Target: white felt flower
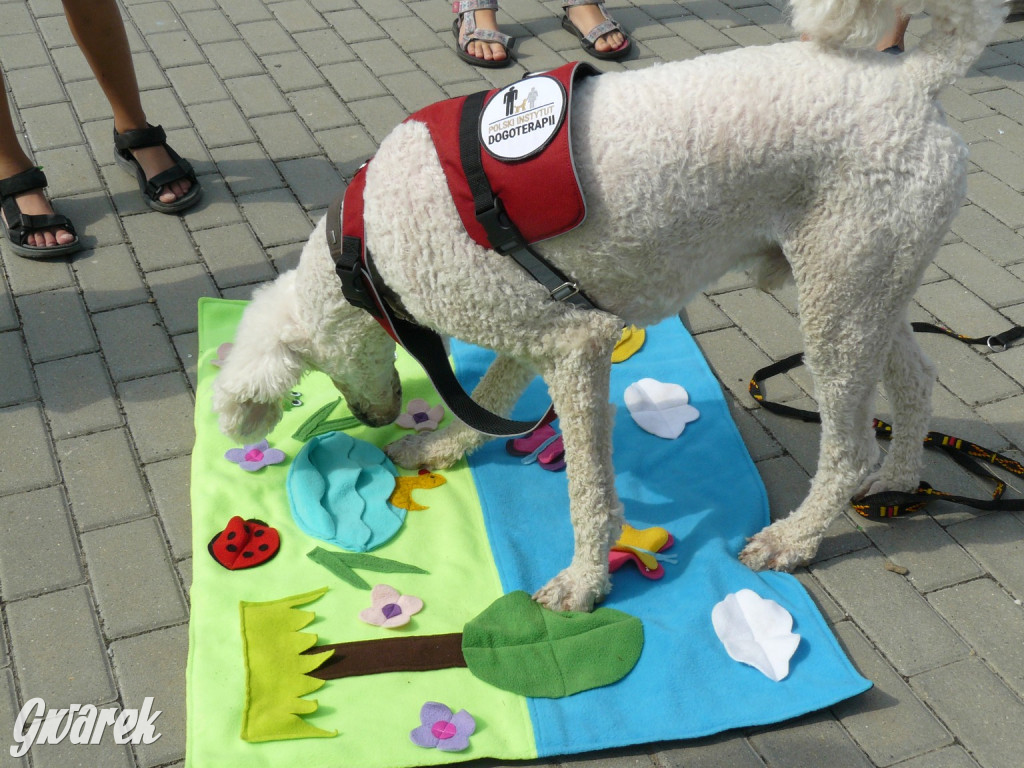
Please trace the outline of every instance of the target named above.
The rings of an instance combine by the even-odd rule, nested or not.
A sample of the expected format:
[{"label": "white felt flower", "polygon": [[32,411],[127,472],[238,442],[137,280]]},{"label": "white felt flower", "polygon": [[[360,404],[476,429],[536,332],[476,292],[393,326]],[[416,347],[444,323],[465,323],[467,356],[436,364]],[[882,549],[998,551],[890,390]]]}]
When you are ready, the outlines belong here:
[{"label": "white felt flower", "polygon": [[728,595],[713,607],[711,618],[715,631],[731,658],[754,667],[774,681],[780,681],[788,675],[790,661],[800,641],[800,635],[792,632],[793,619],[790,613],[775,601],[763,598],[749,588]]},{"label": "white felt flower", "polygon": [[641,428],[657,436],[668,439],[675,439],[682,433],[686,425],[699,417],[699,411],[688,404],[689,396],[685,389],[678,384],[661,382],[650,378],[644,378],[627,387],[624,394],[625,403],[632,417]]}]

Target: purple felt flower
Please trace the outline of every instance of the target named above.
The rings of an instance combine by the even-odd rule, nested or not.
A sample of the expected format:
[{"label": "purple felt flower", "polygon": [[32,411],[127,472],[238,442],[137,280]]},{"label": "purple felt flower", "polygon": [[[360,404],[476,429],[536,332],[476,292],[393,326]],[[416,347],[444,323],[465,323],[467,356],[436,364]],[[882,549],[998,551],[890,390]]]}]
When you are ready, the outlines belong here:
[{"label": "purple felt flower", "polygon": [[283,462],[286,457],[283,451],[269,447],[268,441],[264,439],[257,444],[247,445],[243,448],[235,448],[228,450],[225,454],[225,458],[237,464],[244,470],[254,472],[265,466]]},{"label": "purple felt flower", "polygon": [[436,429],[444,416],[444,408],[440,405],[431,407],[428,402],[419,398],[409,400],[405,412],[401,414],[395,422],[398,426],[419,431]]},{"label": "purple felt flower", "polygon": [[475,730],[476,724],[474,718],[464,709],[455,714],[446,705],[436,702],[426,702],[421,709],[420,718],[422,725],[410,732],[410,738],[416,745],[427,748],[436,748],[443,751],[461,751],[467,748],[469,738]]},{"label": "purple felt flower", "polygon": [[383,584],[378,584],[371,590],[371,607],[360,612],[360,617],[364,622],[385,628],[395,628],[407,624],[413,615],[423,609],[423,601],[417,597],[406,595],[402,595],[391,586]]},{"label": "purple felt flower", "polygon": [[226,361],[228,355],[233,347],[233,343],[227,342],[218,346],[216,351],[217,357],[211,360],[211,364],[217,367],[221,367]]}]

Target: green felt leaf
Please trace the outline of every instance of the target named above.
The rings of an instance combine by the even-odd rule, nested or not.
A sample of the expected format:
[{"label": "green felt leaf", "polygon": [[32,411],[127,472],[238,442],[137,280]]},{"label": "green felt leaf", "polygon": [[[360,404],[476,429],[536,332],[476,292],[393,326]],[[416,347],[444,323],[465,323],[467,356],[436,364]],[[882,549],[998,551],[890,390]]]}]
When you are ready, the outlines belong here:
[{"label": "green felt leaf", "polygon": [[334,651],[305,655],[301,653],[316,644],[316,634],[299,632],[316,617],[312,611],[299,610],[295,607],[314,601],[328,591],[324,588],[270,602],[240,602],[240,609],[246,682],[246,700],[240,736],[246,741],[255,742],[287,739],[336,736],[338,731],[326,731],[308,723],[300,716],[317,711],[318,702],[301,697],[320,688],[324,682],[308,675],[332,655]]},{"label": "green felt leaf", "polygon": [[387,573],[409,573],[424,574],[428,572],[416,566],[398,561],[361,553],[333,552],[317,547],[306,554],[310,559],[326,568],[340,578],[356,588],[370,590],[371,586],[352,569],[356,568],[369,571]]},{"label": "green felt leaf", "polygon": [[501,689],[532,697],[557,698],[615,682],[629,673],[638,660],[643,646],[643,627],[639,619],[614,609],[601,608],[591,613],[566,612],[556,613],[538,605],[526,592],[516,591],[501,597],[464,627],[462,649],[468,668],[477,677]]},{"label": "green felt leaf", "polygon": [[293,435],[293,439],[305,442],[316,436],[334,431],[343,431],[361,423],[353,416],[346,417],[339,419],[328,419],[328,417],[341,401],[340,397],[316,410],[299,428]]}]

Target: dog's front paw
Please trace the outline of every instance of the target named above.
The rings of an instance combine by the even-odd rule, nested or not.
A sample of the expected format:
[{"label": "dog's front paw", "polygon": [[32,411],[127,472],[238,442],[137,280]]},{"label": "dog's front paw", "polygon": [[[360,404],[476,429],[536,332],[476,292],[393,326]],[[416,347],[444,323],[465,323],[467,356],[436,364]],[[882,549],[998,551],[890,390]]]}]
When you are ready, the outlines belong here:
[{"label": "dog's front paw", "polygon": [[398,465],[407,469],[443,469],[451,466],[463,456],[466,451],[457,436],[450,427],[436,432],[423,432],[405,436],[385,447],[386,454]]},{"label": "dog's front paw", "polygon": [[611,586],[610,578],[606,569],[594,571],[585,571],[569,566],[533,595],[533,599],[553,611],[567,611],[588,612],[609,593]]},{"label": "dog's front paw", "polygon": [[787,525],[788,519],[773,523],[749,539],[747,544],[740,554],[740,560],[753,570],[773,570],[789,572],[811,560],[816,552],[821,540],[821,535],[801,535],[792,524]]},{"label": "dog's front paw", "polygon": [[261,403],[250,400],[239,401],[226,396],[214,398],[214,409],[219,415],[219,427],[225,435],[242,444],[255,442],[269,434],[280,420],[283,414],[283,407],[280,402],[268,403]]},{"label": "dog's front paw", "polygon": [[893,473],[884,467],[865,478],[854,494],[854,499],[860,499],[866,496],[889,491],[909,492],[915,490],[919,485],[916,472]]}]

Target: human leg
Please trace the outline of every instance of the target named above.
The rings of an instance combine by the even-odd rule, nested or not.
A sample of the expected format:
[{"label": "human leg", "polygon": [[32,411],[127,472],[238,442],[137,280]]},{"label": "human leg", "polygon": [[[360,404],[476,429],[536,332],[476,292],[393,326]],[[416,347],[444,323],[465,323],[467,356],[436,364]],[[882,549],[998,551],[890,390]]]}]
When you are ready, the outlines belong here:
[{"label": "human leg", "polygon": [[[147,128],[148,124],[142,104],[126,32],[116,0],[62,0],[69,26],[112,109],[115,131],[119,134]],[[131,147],[130,154],[143,170],[146,179],[152,179],[174,168],[177,162],[165,144]],[[182,174],[162,185],[156,197],[160,204],[173,205],[178,201],[199,199],[195,193],[189,198],[190,189],[196,184],[193,176]]]},{"label": "human leg", "polygon": [[878,43],[876,47],[878,51],[884,51],[894,53],[899,53],[903,51],[905,47],[905,33],[910,21],[910,16],[903,14],[902,11],[898,11],[896,20],[894,24],[882,39]]},{"label": "human leg", "polygon": [[[3,193],[4,201],[3,221],[14,250],[23,256],[40,257],[63,255],[78,247],[77,238],[70,224],[61,227],[55,218],[52,226],[42,226],[46,219],[30,219],[24,217],[46,217],[55,214],[43,190],[46,178],[30,172],[35,166],[19,143],[11,115],[5,87],[0,76],[0,189],[10,192],[9,196]],[[41,226],[26,226],[31,220]],[[35,254],[23,249],[40,249]],[[24,239],[20,236],[19,232],[25,232]],[[25,191],[14,192],[17,188]]]}]

